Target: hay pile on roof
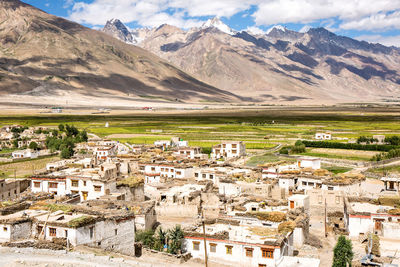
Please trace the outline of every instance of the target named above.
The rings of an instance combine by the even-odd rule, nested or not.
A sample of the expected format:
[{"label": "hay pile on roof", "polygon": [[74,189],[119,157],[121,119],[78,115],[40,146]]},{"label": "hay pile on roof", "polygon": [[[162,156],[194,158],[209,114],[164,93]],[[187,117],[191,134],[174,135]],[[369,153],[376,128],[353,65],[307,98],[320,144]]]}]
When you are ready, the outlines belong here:
[{"label": "hay pile on roof", "polygon": [[77,228],[92,224],[96,222],[96,219],[93,217],[84,215],[78,218],[72,219],[72,220],[68,222],[68,227],[75,228]]},{"label": "hay pile on roof", "polygon": [[299,170],[284,170],[286,171],[282,171],[281,174],[299,174],[302,172]]},{"label": "hay pile on roof", "polygon": [[282,212],[274,211],[270,212],[249,212],[245,214],[254,217],[258,218],[256,219],[262,220],[274,222],[282,222],[286,220],[286,214]]},{"label": "hay pile on roof", "polygon": [[297,224],[293,221],[287,221],[280,223],[278,226],[278,230],[279,234],[283,234],[286,235],[286,234],[291,232],[295,229],[296,225]]},{"label": "hay pile on roof", "polygon": [[378,199],[379,204],[382,205],[387,206],[400,207],[400,196],[384,195],[386,196],[380,196]]},{"label": "hay pile on roof", "polygon": [[144,184],[144,176],[142,175],[135,175],[126,178],[122,180],[117,182],[117,186],[127,186],[131,188],[136,188]]},{"label": "hay pile on roof", "polygon": [[398,209],[392,209],[388,211],[389,214],[394,215],[400,215],[400,208],[396,208]]},{"label": "hay pile on roof", "polygon": [[266,227],[252,227],[249,229],[252,234],[260,236],[269,237],[275,237],[278,233],[277,229]]},{"label": "hay pile on roof", "polygon": [[320,176],[329,176],[331,174],[328,170],[324,169],[317,169],[313,171],[313,175]]}]

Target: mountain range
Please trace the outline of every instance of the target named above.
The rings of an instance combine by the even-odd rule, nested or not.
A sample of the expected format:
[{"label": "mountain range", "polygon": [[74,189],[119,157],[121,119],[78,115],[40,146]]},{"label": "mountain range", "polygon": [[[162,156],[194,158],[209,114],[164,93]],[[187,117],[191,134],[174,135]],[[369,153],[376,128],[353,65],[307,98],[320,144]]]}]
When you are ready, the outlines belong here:
[{"label": "mountain range", "polygon": [[370,101],[390,101],[397,98],[400,88],[400,49],[396,47],[388,47],[337,35],[323,28],[312,28],[306,32],[296,32],[281,26],[275,26],[263,34],[257,34],[247,31],[234,31],[217,18],[213,18],[204,23],[201,27],[184,30],[167,24],[151,29],[146,28],[129,30],[117,19],[108,22],[103,31],[124,41],[130,38],[134,44],[157,55],[198,79],[213,86],[247,98],[252,101],[269,103],[276,101],[293,102],[328,103]]},{"label": "mountain range", "polygon": [[150,52],[142,48],[122,42],[100,31],[90,29],[76,23],[46,13],[25,3],[14,0],[1,0],[0,8],[0,94],[3,101],[38,103],[53,105],[61,103],[78,103],[84,105],[104,105],[115,104],[121,101],[157,101],[175,102],[200,101],[239,102],[243,99],[230,92],[216,88],[196,79],[173,65]]},{"label": "mountain range", "polygon": [[218,18],[211,19],[199,27],[185,30],[165,24],[155,28],[128,29],[118,18],[108,21],[103,30],[94,30],[50,14],[17,0],[1,0],[0,6],[0,94],[3,103],[25,103],[47,105],[58,105],[63,102],[94,106],[118,105],[131,106],[135,103],[175,103],[179,105],[200,103],[289,104],[323,104],[347,102],[399,101],[400,81],[400,49],[354,40],[350,38],[336,35],[323,28],[315,28],[303,33],[276,26],[262,34],[232,30]]}]

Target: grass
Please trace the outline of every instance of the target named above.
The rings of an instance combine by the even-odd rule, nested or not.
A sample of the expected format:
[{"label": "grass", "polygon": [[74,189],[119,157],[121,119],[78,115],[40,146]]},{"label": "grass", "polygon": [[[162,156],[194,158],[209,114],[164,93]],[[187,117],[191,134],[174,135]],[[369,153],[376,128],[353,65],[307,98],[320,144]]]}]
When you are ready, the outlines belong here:
[{"label": "grass", "polygon": [[[245,142],[248,149],[269,149],[277,144],[292,145],[297,139],[312,139],[315,133],[328,131],[332,132],[333,137],[350,138],[356,138],[361,135],[371,136],[375,134],[383,134],[387,135],[400,134],[400,125],[398,121],[398,110],[383,108],[368,109],[364,108],[340,108],[328,107],[323,109],[288,108],[282,109],[278,108],[261,111],[243,111],[235,113],[224,113],[220,111],[213,113],[192,113],[177,115],[171,115],[151,113],[144,115],[76,115],[56,114],[48,116],[0,116],[0,126],[12,124],[18,124],[30,126],[42,126],[55,127],[60,123],[72,124],[81,129],[85,129],[89,132],[104,137],[115,134],[136,134],[128,138],[112,138],[119,141],[139,144],[143,143],[150,144],[159,139],[169,139],[173,136],[179,136],[188,141],[191,146],[198,146],[207,149],[223,140],[241,140]],[[334,155],[327,153],[319,153],[307,151],[309,155],[343,159],[368,160],[360,155]],[[160,129],[163,133],[152,133],[151,129]],[[106,122],[110,123],[109,127],[104,127]]]},{"label": "grass", "polygon": [[388,173],[395,173],[400,174],[400,165],[390,165],[392,166],[382,167],[376,167],[368,169],[368,172],[379,174]]},{"label": "grass", "polygon": [[3,177],[6,178],[14,178],[14,171],[15,173],[17,178],[22,178],[30,176],[34,174],[34,171],[37,171],[45,168],[47,163],[56,161],[60,159],[58,156],[52,156],[50,157],[46,157],[42,158],[19,161],[7,163],[1,163],[0,166],[0,174],[4,174]]},{"label": "grass", "polygon": [[338,174],[347,172],[352,170],[352,168],[345,167],[339,166],[324,166],[321,168],[325,169],[334,174]]},{"label": "grass", "polygon": [[15,148],[5,148],[1,150],[0,151],[0,155],[4,154],[8,154],[13,152],[14,151],[19,150]]},{"label": "grass", "polygon": [[363,157],[351,156],[336,155],[324,153],[318,153],[308,152],[304,152],[306,153],[301,153],[300,155],[316,157],[325,158],[340,159],[349,160],[362,161],[366,161],[367,159]]},{"label": "grass", "polygon": [[249,159],[246,163],[246,165],[250,167],[254,167],[265,164],[266,163],[278,162],[283,160],[287,161],[291,161],[291,159],[285,158],[280,157],[275,155],[271,153],[266,153],[266,154],[259,156],[254,156]]}]

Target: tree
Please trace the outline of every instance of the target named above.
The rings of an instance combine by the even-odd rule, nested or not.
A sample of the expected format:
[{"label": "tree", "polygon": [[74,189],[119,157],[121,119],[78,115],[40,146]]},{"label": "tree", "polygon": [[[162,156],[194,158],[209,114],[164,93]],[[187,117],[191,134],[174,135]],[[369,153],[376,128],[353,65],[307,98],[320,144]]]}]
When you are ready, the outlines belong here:
[{"label": "tree", "polygon": [[157,232],[157,235],[155,239],[154,248],[155,250],[162,251],[166,243],[167,237],[167,232],[165,231],[160,227]]},{"label": "tree", "polygon": [[140,242],[145,246],[153,249],[155,240],[154,237],[154,231],[152,230],[141,230],[143,231],[138,230],[135,236],[135,240],[136,242]]},{"label": "tree", "polygon": [[71,151],[71,148],[64,145],[61,145],[60,150],[61,148],[61,158],[66,159],[68,159],[72,157],[73,153],[73,148]]},{"label": "tree", "polygon": [[176,225],[174,229],[170,230],[168,237],[169,237],[170,243],[169,242],[168,252],[172,254],[179,254],[177,253],[181,250],[183,238],[184,238],[184,234],[180,226],[178,225]]},{"label": "tree", "polygon": [[341,235],[338,239],[337,243],[334,249],[334,251],[333,262],[332,267],[339,267],[352,266],[352,260],[354,255],[352,249],[352,245],[351,240],[348,239],[347,240],[345,236]]},{"label": "tree", "polygon": [[15,138],[13,141],[13,146],[14,148],[18,148],[19,147],[18,142],[17,138],[16,140]]},{"label": "tree", "polygon": [[64,124],[59,124],[58,127],[59,131],[63,132],[65,129],[65,128]]},{"label": "tree", "polygon": [[30,141],[29,147],[30,149],[37,150],[38,148],[38,144],[36,142],[32,141],[31,143]]}]

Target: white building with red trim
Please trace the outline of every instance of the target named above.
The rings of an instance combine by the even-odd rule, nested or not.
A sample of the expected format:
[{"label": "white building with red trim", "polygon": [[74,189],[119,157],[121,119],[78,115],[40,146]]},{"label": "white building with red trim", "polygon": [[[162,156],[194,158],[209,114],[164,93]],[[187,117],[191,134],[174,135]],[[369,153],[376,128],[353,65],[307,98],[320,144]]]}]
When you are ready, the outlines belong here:
[{"label": "white building with red trim", "polygon": [[[226,264],[231,264],[235,266],[252,266],[256,267],[263,266],[284,266],[279,264],[283,261],[283,256],[293,256],[293,237],[292,232],[285,235],[278,234],[273,236],[259,235],[252,231],[253,227],[248,225],[215,224],[206,226],[206,245],[208,260],[215,262],[222,262]],[[186,234],[183,244],[183,251],[190,252],[193,258],[204,259],[204,240],[201,227],[193,233]],[[257,228],[264,228],[274,233],[274,228],[260,226]]]},{"label": "white building with red trim", "polygon": [[346,226],[350,237],[356,237],[362,234],[373,233],[377,234],[381,236],[393,239],[400,239],[400,214],[397,215],[389,213],[389,210],[393,209],[393,207],[387,206],[376,205],[368,203],[354,202],[345,201],[345,215],[344,217]]}]

